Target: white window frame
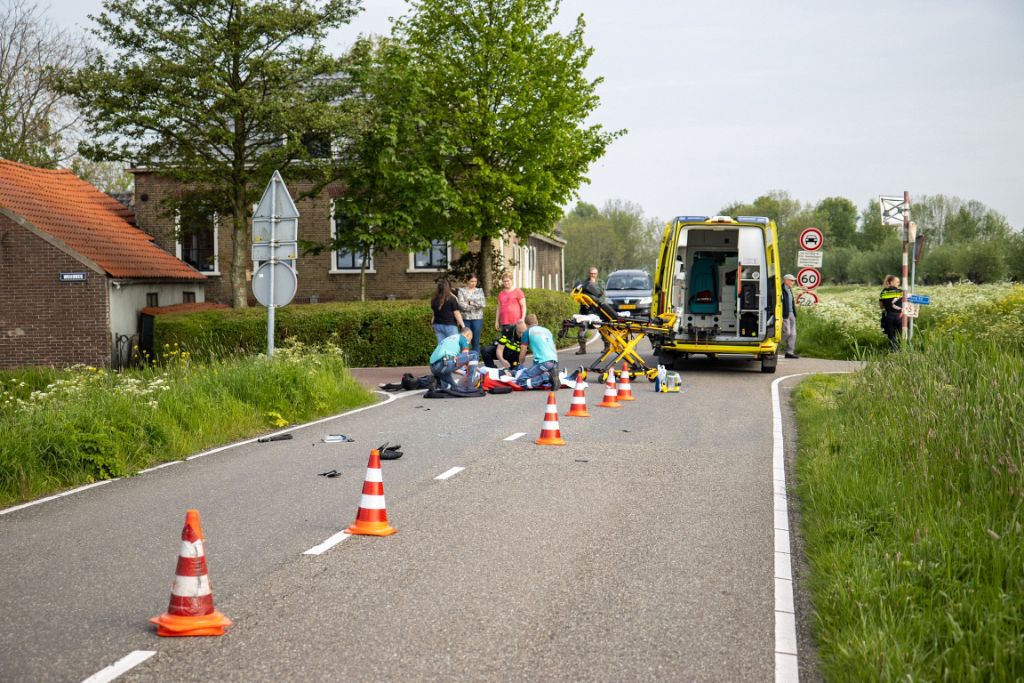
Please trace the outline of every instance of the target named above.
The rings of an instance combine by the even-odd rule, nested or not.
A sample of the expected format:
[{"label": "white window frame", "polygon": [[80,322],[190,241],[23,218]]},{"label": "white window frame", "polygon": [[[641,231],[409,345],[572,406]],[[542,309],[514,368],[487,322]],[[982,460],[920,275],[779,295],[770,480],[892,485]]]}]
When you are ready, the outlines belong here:
[{"label": "white window frame", "polygon": [[[338,256],[342,252],[354,254],[347,249],[331,250],[328,274],[358,274],[362,272],[369,274],[376,274],[375,264],[374,251],[371,245],[368,255],[368,264],[364,272],[359,267],[349,268],[337,268]],[[330,204],[330,212],[329,216],[330,226],[330,233],[332,241],[335,240],[337,227],[335,213],[335,202],[333,199]]]},{"label": "white window frame", "polygon": [[[215,211],[212,216],[213,232],[213,244],[214,248],[213,259],[213,270],[209,271],[197,270],[207,276],[220,276],[221,274],[219,267],[219,216]],[[180,225],[181,221],[180,210],[175,212],[175,257],[184,262],[183,257],[184,248],[181,239],[181,234]]]},{"label": "white window frame", "polygon": [[[451,263],[452,259],[452,245],[451,241],[446,241],[446,264],[444,268],[428,267],[416,267],[415,255],[422,252],[426,250],[415,252],[409,252],[409,265],[407,273],[446,272]],[[442,240],[432,240],[430,249],[433,249],[434,242],[439,242]]]}]

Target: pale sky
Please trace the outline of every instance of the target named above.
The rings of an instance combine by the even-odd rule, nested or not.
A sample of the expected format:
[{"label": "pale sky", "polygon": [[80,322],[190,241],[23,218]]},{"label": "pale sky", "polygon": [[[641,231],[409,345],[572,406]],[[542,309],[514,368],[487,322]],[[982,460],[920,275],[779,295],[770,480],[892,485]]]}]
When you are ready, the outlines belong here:
[{"label": "pale sky", "polygon": [[[1006,216],[1016,229],[1024,227],[1024,5],[1020,0],[781,0],[769,3],[758,0],[563,0],[558,28],[567,29],[582,12],[587,23],[586,42],[595,48],[588,75],[605,79],[598,91],[602,103],[592,120],[610,129],[629,129],[589,171],[591,183],[580,188],[580,199],[600,206],[613,198],[640,204],[646,216],[666,219],[679,214],[712,214],[733,201],[750,201],[771,190],[783,190],[804,203],[838,195],[851,199],[860,209],[876,195],[951,195],[978,200]],[[358,33],[389,33],[389,17],[407,12],[405,0],[364,0],[364,10],[348,27],[331,35],[329,48],[341,52]],[[39,0],[55,24],[83,27],[101,7],[101,0]]]}]

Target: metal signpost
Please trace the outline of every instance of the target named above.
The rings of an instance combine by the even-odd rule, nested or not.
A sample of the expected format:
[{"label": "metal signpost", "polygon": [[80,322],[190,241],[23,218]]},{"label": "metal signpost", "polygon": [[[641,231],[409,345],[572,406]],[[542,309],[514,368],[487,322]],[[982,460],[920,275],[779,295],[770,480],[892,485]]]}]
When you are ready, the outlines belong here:
[{"label": "metal signpost", "polygon": [[[902,237],[903,246],[902,255],[901,286],[903,294],[901,307],[905,312],[912,286],[909,276],[909,244],[916,241],[916,225],[910,222],[910,198],[909,191],[904,191],[902,199],[895,196],[879,196],[882,225],[903,226]],[[902,335],[905,342],[912,337],[912,317],[908,315],[902,315]]]},{"label": "metal signpost", "polygon": [[297,259],[297,235],[299,214],[279,172],[275,171],[253,215],[252,236],[252,260],[264,262],[254,272],[252,286],[254,295],[259,303],[268,308],[267,355],[272,358],[274,349],[275,308],[290,303],[297,289],[297,275],[287,262]]}]

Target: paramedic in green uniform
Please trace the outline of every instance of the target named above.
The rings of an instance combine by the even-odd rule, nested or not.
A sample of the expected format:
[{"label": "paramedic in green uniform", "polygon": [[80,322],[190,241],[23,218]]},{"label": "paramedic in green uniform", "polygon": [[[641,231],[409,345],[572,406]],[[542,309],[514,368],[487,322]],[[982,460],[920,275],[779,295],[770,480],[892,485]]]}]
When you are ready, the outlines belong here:
[{"label": "paramedic in green uniform", "polygon": [[[547,328],[539,326],[537,316],[533,314],[528,314],[525,319],[517,324],[521,344],[520,355],[520,369],[516,374],[516,383],[527,389],[537,388],[545,384],[550,383],[554,389],[559,388],[557,369],[557,353],[552,333]],[[522,367],[528,347],[533,352],[533,364],[528,367]]]}]

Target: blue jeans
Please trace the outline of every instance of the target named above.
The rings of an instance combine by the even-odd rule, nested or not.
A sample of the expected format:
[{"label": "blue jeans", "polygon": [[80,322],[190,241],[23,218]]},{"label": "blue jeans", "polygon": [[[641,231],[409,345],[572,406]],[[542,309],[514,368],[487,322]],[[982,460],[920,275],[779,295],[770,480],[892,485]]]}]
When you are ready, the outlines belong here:
[{"label": "blue jeans", "polygon": [[473,334],[471,345],[471,349],[478,354],[480,353],[480,348],[483,325],[483,319],[478,319],[464,320],[466,326],[472,330]]},{"label": "blue jeans", "polygon": [[453,374],[458,365],[468,366],[469,361],[478,360],[477,353],[470,351],[462,351],[457,358],[447,356],[436,361],[430,364],[430,368],[433,375],[438,381],[438,388],[444,389],[455,388],[456,384]]},{"label": "blue jeans", "polygon": [[451,325],[433,324],[433,329],[435,333],[438,344],[447,337],[455,335],[459,333],[459,328],[455,325]]},{"label": "blue jeans", "polygon": [[557,361],[546,361],[541,363],[532,365],[526,368],[516,376],[516,383],[520,386],[530,389],[538,387],[546,383],[551,383],[551,372],[557,368]]}]

